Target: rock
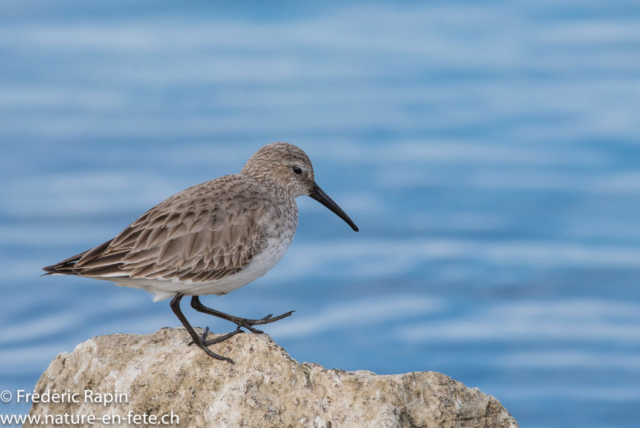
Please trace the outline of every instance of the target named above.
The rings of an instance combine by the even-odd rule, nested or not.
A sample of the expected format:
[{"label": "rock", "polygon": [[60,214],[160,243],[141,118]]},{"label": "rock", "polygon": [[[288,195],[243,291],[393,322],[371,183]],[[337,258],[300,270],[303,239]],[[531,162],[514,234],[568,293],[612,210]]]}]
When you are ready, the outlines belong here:
[{"label": "rock", "polygon": [[[63,419],[51,419],[66,414],[68,424],[90,426],[86,419],[91,415],[97,418],[107,415],[108,420],[95,420],[95,426],[135,426],[135,417],[146,426],[142,418],[165,417],[168,423],[172,414],[178,417],[180,427],[311,427],[315,428],[382,427],[518,427],[516,421],[495,398],[436,372],[419,372],[396,375],[377,375],[368,371],[347,372],[295,361],[267,335],[241,334],[211,348],[214,352],[234,358],[235,364],[214,360],[195,347],[187,347],[188,335],[183,328],[173,329],[166,328],[149,335],[118,334],[93,338],[77,346],[73,352],[58,355],[37,383],[35,392],[49,395],[45,402],[33,403],[30,415],[44,418],[46,414],[57,426]],[[52,401],[54,391],[68,395]]]}]

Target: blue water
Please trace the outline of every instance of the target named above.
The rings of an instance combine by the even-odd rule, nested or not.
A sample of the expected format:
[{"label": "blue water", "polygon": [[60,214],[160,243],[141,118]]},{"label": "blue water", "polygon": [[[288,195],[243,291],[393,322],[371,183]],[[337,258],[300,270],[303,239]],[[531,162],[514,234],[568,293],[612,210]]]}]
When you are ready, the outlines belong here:
[{"label": "blue water", "polygon": [[[30,389],[54,356],[93,336],[114,333],[148,333],[179,323],[165,302],[153,304],[146,293],[86,279],[40,276],[40,268],[108,240],[155,203],[193,184],[238,171],[253,152],[266,143],[285,140],[303,147],[314,162],[317,181],[352,217],[362,231],[357,234],[316,201],[299,199],[301,225],[285,259],[265,277],[222,298],[204,297],[205,304],[249,318],[296,309],[294,316],[265,329],[296,359],[348,370],[367,369],[383,374],[435,370],[497,397],[524,427],[640,427],[640,121],[640,3],[631,1],[441,2],[188,2],[111,0],[99,2],[0,1],[0,249],[3,273],[0,285],[0,390]],[[192,322],[222,333],[233,326],[189,311]],[[3,405],[0,410],[26,412],[28,408]]]}]

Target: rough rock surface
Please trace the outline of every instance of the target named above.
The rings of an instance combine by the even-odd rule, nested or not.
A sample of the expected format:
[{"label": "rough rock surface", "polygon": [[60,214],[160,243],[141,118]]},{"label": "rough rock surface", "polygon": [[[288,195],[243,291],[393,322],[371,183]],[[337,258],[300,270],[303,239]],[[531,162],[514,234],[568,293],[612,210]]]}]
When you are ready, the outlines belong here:
[{"label": "rough rock surface", "polygon": [[[58,355],[37,383],[35,392],[78,393],[77,402],[33,404],[30,415],[95,415],[122,415],[121,424],[96,422],[95,426],[134,426],[132,419],[126,420],[126,414],[162,416],[171,412],[178,416],[180,427],[312,427],[316,428],[379,427],[517,427],[517,423],[497,399],[436,372],[419,372],[396,375],[379,375],[366,371],[348,372],[295,361],[267,335],[243,334],[211,347],[213,351],[235,359],[235,365],[211,359],[196,347],[187,347],[188,335],[183,328],[173,329],[166,328],[149,335],[112,335],[93,338],[77,346],[73,352]],[[111,394],[127,394],[128,401],[106,405],[94,402],[98,393]],[[94,392],[92,399],[85,399],[85,390]]]}]

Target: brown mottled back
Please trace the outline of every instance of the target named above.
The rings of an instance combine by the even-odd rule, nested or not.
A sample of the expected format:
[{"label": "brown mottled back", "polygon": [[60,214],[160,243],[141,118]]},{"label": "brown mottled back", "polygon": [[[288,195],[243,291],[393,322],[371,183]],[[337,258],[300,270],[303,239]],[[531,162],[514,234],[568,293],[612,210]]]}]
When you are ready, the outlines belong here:
[{"label": "brown mottled back", "polygon": [[[311,162],[304,152],[295,146],[284,143],[274,143],[264,147],[251,157],[240,173],[226,176],[191,187],[169,198],[148,211],[113,239],[85,252],[44,269],[49,273],[67,274],[106,279],[135,278],[206,282],[216,280],[238,272],[260,252],[268,239],[278,237],[285,224],[297,227],[297,208],[294,197],[309,193],[314,181]],[[294,165],[303,170],[300,175],[291,171]]]}]

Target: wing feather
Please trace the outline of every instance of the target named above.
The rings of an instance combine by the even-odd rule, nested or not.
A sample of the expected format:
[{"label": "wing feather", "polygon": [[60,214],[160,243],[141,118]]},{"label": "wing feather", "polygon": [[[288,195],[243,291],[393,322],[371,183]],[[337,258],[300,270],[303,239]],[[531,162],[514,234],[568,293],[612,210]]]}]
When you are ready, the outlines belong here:
[{"label": "wing feather", "polygon": [[[192,187],[170,198],[148,211],[113,239],[85,252],[45,269],[50,273],[71,274],[92,277],[119,277],[161,279],[199,282],[217,280],[242,270],[264,246],[268,237],[265,225],[271,218],[265,218],[265,213],[273,215],[273,210],[265,210],[263,204],[254,204],[244,208],[237,198],[225,198],[224,194],[238,182],[237,176],[227,176],[226,186],[215,186],[216,180]],[[269,204],[269,199],[265,196],[264,203]]]}]

